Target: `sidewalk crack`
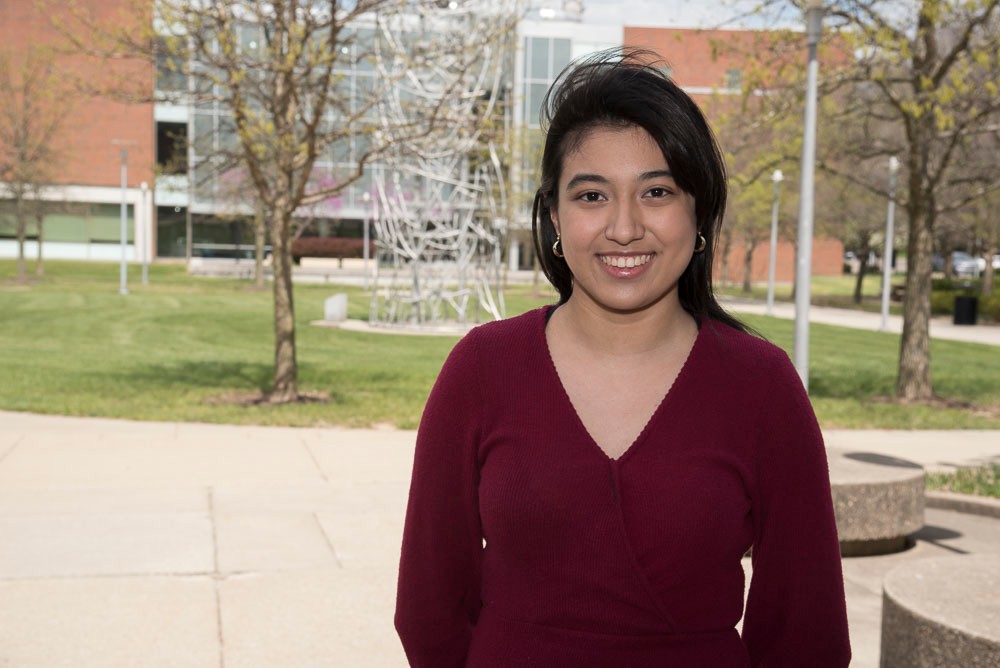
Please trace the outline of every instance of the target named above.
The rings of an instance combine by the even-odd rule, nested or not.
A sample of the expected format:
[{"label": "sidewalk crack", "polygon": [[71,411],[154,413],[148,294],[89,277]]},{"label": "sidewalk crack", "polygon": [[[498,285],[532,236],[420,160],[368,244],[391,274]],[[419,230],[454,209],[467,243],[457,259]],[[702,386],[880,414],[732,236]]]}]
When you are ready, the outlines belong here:
[{"label": "sidewalk crack", "polygon": [[324,539],[333,557],[338,569],[343,569],[343,564],[330,537],[324,529],[322,523],[319,518],[317,513],[311,513],[314,519],[320,532]]},{"label": "sidewalk crack", "polygon": [[330,482],[330,481],[319,461],[307,440],[304,438],[300,437],[300,442],[306,450],[314,465],[315,466],[324,482]]},{"label": "sidewalk crack", "polygon": [[4,462],[25,439],[25,435],[21,434],[7,450],[0,455],[0,465]]},{"label": "sidewalk crack", "polygon": [[219,564],[218,534],[215,507],[214,490],[211,486],[207,488],[208,500],[208,506],[209,516],[212,532],[213,564],[213,571],[216,576],[220,576]]}]

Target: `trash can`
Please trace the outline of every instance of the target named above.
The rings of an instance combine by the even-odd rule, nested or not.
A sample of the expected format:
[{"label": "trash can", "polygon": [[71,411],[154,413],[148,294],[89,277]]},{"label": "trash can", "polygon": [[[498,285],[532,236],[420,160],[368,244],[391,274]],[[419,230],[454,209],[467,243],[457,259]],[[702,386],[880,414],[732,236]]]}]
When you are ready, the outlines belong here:
[{"label": "trash can", "polygon": [[974,296],[956,296],[954,303],[954,312],[953,323],[956,325],[975,325],[977,320],[978,298]]}]

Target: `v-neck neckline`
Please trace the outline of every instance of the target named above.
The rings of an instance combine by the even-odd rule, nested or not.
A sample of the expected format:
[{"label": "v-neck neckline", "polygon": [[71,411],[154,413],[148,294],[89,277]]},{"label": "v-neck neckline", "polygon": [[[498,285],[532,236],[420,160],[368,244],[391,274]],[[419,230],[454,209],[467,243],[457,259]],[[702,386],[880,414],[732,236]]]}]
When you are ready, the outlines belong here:
[{"label": "v-neck neckline", "polygon": [[643,426],[627,448],[616,457],[610,456],[596,440],[585,425],[560,376],[549,346],[546,332],[549,319],[557,306],[543,308],[540,319],[540,332],[549,370],[558,388],[562,399],[571,412],[578,428],[585,435],[590,447],[607,462],[619,464],[633,453],[646,438],[651,426],[665,410],[671,399],[685,380],[692,360],[699,348],[704,334],[705,324],[695,319],[698,327],[695,339],[679,371],[670,385],[665,391],[656,407],[648,417]]}]

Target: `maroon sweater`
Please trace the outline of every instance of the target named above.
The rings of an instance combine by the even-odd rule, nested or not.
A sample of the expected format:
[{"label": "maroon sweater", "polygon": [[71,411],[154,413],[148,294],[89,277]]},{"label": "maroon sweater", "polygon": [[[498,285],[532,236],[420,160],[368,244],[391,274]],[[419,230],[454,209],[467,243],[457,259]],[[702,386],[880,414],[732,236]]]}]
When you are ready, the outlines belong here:
[{"label": "maroon sweater", "polygon": [[[840,558],[823,439],[805,392],[786,354],[775,346],[712,321],[703,323],[689,357],[667,395],[629,450],[616,460],[608,458],[585,430],[559,380],[545,342],[545,308],[476,328],[456,345],[433,388],[420,425],[402,548],[395,624],[412,667],[662,668],[668,666],[847,666],[850,654]],[[752,545],[753,574],[744,615],[744,574],[740,560]],[[734,627],[743,616],[742,638]]]}]

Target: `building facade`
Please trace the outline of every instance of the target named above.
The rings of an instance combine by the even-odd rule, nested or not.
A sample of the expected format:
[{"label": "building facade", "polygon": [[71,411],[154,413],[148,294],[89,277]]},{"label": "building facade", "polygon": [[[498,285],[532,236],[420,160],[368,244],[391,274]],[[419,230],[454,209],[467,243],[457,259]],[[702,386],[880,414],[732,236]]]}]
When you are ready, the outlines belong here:
[{"label": "building facade", "polygon": [[[46,257],[115,260],[121,257],[119,222],[121,202],[126,201],[128,217],[127,260],[207,256],[250,257],[253,251],[253,211],[240,180],[218,169],[211,157],[236,139],[225,105],[205,98],[192,105],[182,95],[198,84],[180,72],[185,68],[162,58],[156,65],[120,63],[112,73],[105,62],[85,56],[59,57],[73,93],[65,98],[72,107],[58,138],[60,158],[52,178],[40,192],[44,202],[44,250]],[[582,5],[574,0],[543,0],[533,3],[518,25],[508,84],[512,93],[507,111],[512,149],[509,164],[513,218],[509,221],[506,266],[526,269],[534,265],[530,234],[530,211],[542,142],[539,113],[544,93],[569,62],[594,52],[623,45],[647,48],[662,56],[672,77],[703,106],[710,120],[742,94],[745,73],[761,40],[761,32],[741,30],[722,31],[583,24]],[[324,208],[303,213],[315,220],[311,234],[361,237],[363,221],[377,214],[372,201],[374,164],[361,179],[324,204]],[[30,44],[60,46],[66,39],[31,2],[0,0],[0,44],[26,48]],[[338,92],[348,98],[372,90],[375,75],[369,60],[345,57]],[[112,82],[127,75],[136,91],[145,89],[149,95],[131,103],[78,93],[79,82]],[[331,179],[353,168],[358,153],[367,149],[364,136],[355,136],[339,155],[324,156],[316,167]],[[842,250],[838,242],[818,239],[813,263],[816,274],[840,274]],[[721,278],[733,280],[742,275],[744,249],[736,238],[716,264]],[[16,252],[12,219],[0,208],[0,256],[12,257]],[[778,280],[791,280],[794,265],[791,241],[778,243]],[[118,1],[90,0],[80,3],[98,19],[114,18]],[[362,49],[374,27],[363,23],[350,27],[349,49]],[[767,242],[754,249],[753,280],[766,279]],[[259,37],[249,25],[240,41],[250,47]],[[38,229],[30,225],[27,256],[32,257]],[[123,164],[127,171],[127,183],[122,187]]]}]

